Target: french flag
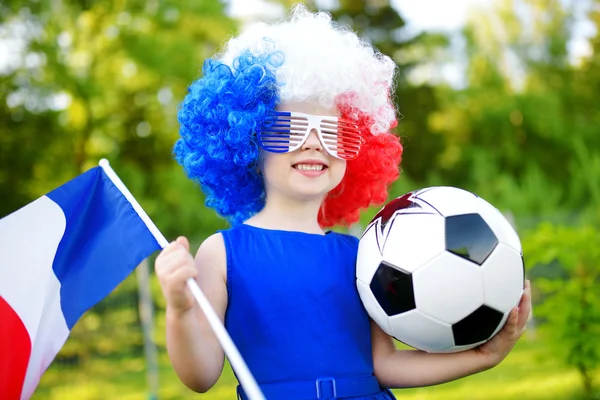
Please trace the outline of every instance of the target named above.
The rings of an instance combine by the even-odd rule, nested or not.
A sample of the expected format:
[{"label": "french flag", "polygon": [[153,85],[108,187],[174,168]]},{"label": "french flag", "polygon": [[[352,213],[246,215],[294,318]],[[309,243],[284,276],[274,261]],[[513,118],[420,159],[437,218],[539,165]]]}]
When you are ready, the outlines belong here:
[{"label": "french flag", "polygon": [[100,166],[91,169],[47,194],[0,220],[0,398],[4,400],[30,399],[43,374],[66,341],[71,329],[85,312],[108,295],[146,258],[165,245],[165,240],[105,160],[101,160]]}]

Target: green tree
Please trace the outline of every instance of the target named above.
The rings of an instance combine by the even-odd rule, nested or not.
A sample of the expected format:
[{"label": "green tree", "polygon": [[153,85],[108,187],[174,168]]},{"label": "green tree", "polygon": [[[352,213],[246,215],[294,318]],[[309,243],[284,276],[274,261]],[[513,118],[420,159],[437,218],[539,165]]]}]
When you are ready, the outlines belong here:
[{"label": "green tree", "polygon": [[591,400],[597,394],[592,375],[600,365],[600,306],[600,293],[597,289],[600,285],[600,235],[597,229],[589,225],[574,227],[558,226],[544,223],[524,240],[524,251],[527,263],[533,269],[532,273],[553,264],[562,272],[562,278],[547,278],[543,276],[536,279],[535,285],[544,300],[535,310],[536,316],[545,320],[544,328],[553,341],[553,349],[562,355],[567,364],[576,368],[580,374],[586,396]]},{"label": "green tree", "polygon": [[0,161],[0,195],[10,200],[0,205],[0,215],[5,215],[94,165],[102,157],[108,158],[122,178],[166,236],[181,234],[204,236],[222,222],[201,206],[203,199],[197,187],[186,179],[171,158],[171,148],[177,137],[176,105],[183,97],[190,81],[198,76],[202,61],[216,50],[222,41],[237,25],[224,14],[224,4],[216,0],[199,2],[153,1],[106,2],[102,1],[10,2],[2,5],[1,27],[8,39],[22,38],[24,47],[17,62],[1,75],[0,92],[6,100],[0,107],[1,144]]},{"label": "green tree", "polygon": [[584,103],[581,91],[587,91],[590,99],[589,86],[576,84],[581,78],[581,67],[570,64],[567,45],[571,32],[571,12],[557,0],[501,0],[490,12],[476,15],[464,30],[467,52],[467,88],[460,90],[446,89],[438,92],[443,106],[430,117],[430,128],[444,139],[444,150],[434,162],[433,171],[450,184],[473,190],[498,206],[521,215],[536,213],[566,218],[588,208],[598,189],[594,179],[600,172],[597,165],[600,146],[600,137],[593,133],[595,124],[591,117],[591,102]]}]

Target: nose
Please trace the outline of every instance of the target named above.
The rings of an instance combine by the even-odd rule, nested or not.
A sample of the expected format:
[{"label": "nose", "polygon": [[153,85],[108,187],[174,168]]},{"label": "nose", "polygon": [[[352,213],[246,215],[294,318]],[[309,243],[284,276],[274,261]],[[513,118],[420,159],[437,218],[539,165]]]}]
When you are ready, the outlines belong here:
[{"label": "nose", "polygon": [[306,140],[303,144],[302,146],[302,150],[310,150],[323,151],[323,147],[318,135],[316,129],[312,129],[309,134],[309,135]]}]

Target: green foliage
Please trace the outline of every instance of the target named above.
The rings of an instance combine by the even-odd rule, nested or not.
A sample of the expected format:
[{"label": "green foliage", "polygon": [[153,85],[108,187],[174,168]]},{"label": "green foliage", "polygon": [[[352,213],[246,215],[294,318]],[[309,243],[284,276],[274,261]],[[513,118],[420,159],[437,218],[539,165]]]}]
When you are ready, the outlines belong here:
[{"label": "green foliage", "polygon": [[562,354],[567,364],[577,368],[581,376],[585,392],[592,399],[594,394],[593,379],[593,372],[600,367],[600,309],[600,246],[600,231],[588,225],[571,227],[542,224],[537,230],[527,236],[523,244],[527,263],[530,267],[539,269],[556,262],[563,273],[563,277],[544,276],[543,272],[537,272],[540,277],[536,279],[535,285],[544,301],[535,308],[536,316],[542,319],[558,353]]},{"label": "green foliage", "polygon": [[[235,28],[235,23],[224,14],[224,5],[217,0],[183,3],[174,1],[128,2],[91,1],[82,2],[25,2],[13,1],[2,7],[1,27],[5,37],[22,39],[23,47],[19,60],[0,75],[0,97],[6,99],[0,106],[0,172],[0,197],[10,199],[0,204],[0,215],[6,215],[96,164],[100,158],[106,157],[143,205],[167,237],[183,234],[190,236],[206,236],[217,226],[211,213],[201,212],[203,199],[197,187],[186,180],[171,158],[171,148],[177,137],[176,104],[183,98],[188,84],[197,77],[203,60],[211,55]],[[209,224],[203,224],[203,213],[208,215]],[[24,29],[29,33],[19,37]]]},{"label": "green foliage", "polygon": [[464,89],[440,88],[437,92],[440,109],[430,115],[430,129],[444,140],[441,151],[432,158],[428,174],[439,174],[446,183],[474,191],[502,209],[509,210],[519,216],[534,215],[573,214],[594,206],[597,211],[599,203],[589,201],[597,198],[599,178],[600,136],[596,134],[596,109],[588,82],[597,80],[598,68],[591,68],[598,61],[594,56],[581,65],[569,64],[566,43],[570,34],[571,16],[559,1],[507,0],[496,2],[497,6],[488,13],[473,18],[464,31],[467,47],[467,85]]}]

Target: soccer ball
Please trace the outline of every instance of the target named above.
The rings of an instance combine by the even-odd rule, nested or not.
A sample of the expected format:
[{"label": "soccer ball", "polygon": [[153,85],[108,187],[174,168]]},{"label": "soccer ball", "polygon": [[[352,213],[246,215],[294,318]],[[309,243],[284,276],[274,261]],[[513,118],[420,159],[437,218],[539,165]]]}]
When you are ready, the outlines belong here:
[{"label": "soccer ball", "polygon": [[521,244],[518,235],[500,211],[481,198],[467,191],[451,187],[431,187],[406,194],[387,203],[372,220],[360,239],[356,270],[358,293],[369,315],[386,333],[409,346],[428,352],[442,353],[463,351],[481,345],[493,337],[504,325],[512,308],[518,304],[523,293],[524,269]]}]

